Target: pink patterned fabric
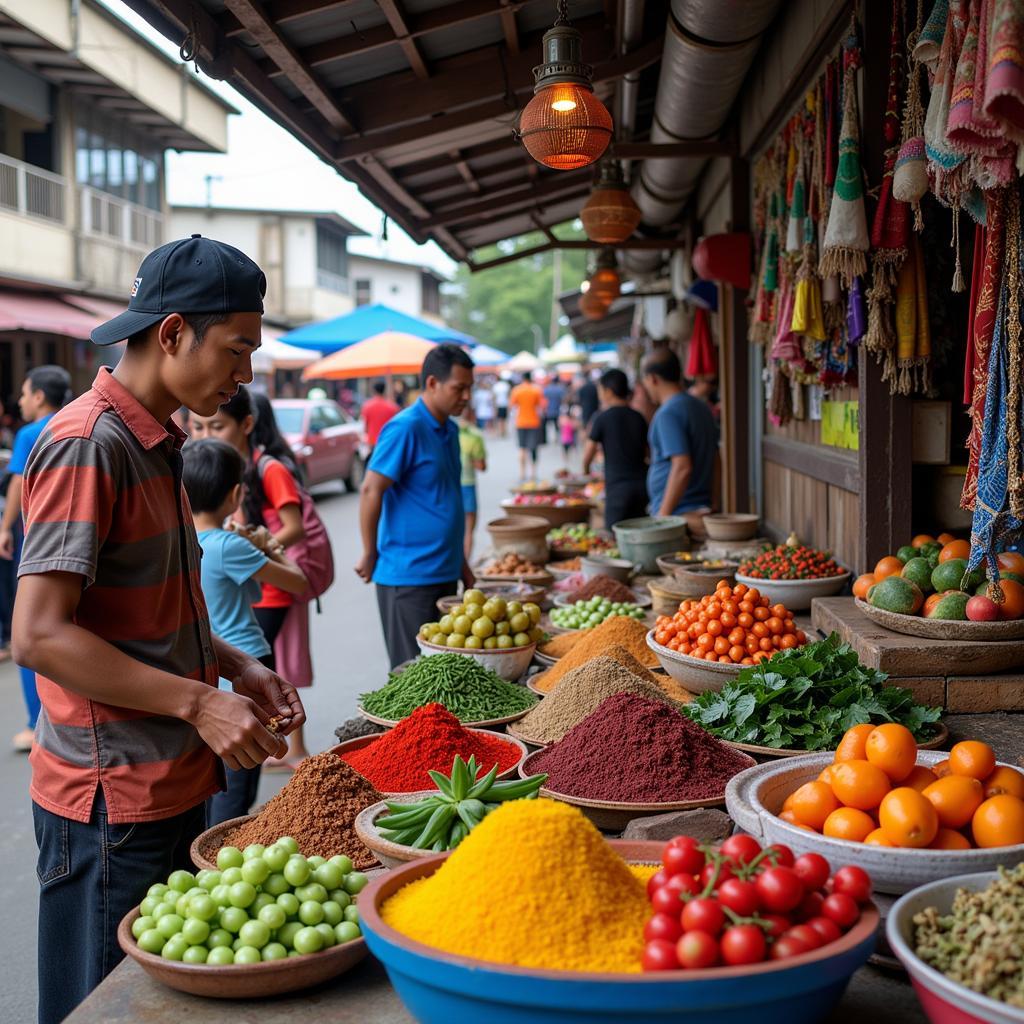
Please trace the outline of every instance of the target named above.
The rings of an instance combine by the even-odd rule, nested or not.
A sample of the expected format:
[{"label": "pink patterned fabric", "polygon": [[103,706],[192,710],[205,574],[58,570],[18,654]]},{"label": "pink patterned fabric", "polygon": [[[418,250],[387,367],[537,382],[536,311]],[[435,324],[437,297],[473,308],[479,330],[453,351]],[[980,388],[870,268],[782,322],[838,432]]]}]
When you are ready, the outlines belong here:
[{"label": "pink patterned fabric", "polygon": [[1024,142],[1024,0],[987,0],[987,5],[991,8],[987,58],[987,71],[982,109],[987,116],[1000,123],[1007,136],[1019,142]]}]

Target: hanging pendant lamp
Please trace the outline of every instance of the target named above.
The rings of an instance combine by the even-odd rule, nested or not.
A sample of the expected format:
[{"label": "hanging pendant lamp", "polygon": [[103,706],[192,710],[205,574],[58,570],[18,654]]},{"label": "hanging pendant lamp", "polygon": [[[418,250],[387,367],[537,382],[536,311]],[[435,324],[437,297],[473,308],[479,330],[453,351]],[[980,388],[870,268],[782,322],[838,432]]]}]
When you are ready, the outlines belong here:
[{"label": "hanging pendant lamp", "polygon": [[619,296],[621,289],[621,281],[619,276],[615,254],[611,248],[601,249],[595,268],[589,279],[589,292],[600,297],[609,304]]},{"label": "hanging pendant lamp", "polygon": [[589,320],[601,320],[606,314],[610,305],[602,297],[594,293],[592,289],[582,294],[579,301],[579,308],[584,317]]},{"label": "hanging pendant lamp", "polygon": [[626,187],[619,162],[607,158],[601,162],[593,191],[579,213],[586,235],[590,240],[605,244],[613,244],[623,242],[631,236],[641,220],[641,212]]},{"label": "hanging pendant lamp", "polygon": [[567,0],[558,0],[556,23],[543,37],[543,63],[533,69],[535,80],[535,94],[521,113],[518,133],[526,149],[537,162],[556,170],[574,170],[599,160],[612,138],[612,119],[603,103],[592,93],[592,67],[582,62],[582,41],[580,33],[569,22]]}]

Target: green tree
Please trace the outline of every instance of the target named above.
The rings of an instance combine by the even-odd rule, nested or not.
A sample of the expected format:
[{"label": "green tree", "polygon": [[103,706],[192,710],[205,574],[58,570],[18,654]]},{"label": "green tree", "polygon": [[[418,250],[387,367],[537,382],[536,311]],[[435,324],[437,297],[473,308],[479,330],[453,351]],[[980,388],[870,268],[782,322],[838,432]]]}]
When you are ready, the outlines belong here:
[{"label": "green tree", "polygon": [[[447,289],[449,306],[447,317],[451,325],[496,348],[512,353],[522,350],[535,351],[537,334],[532,325],[538,326],[543,345],[548,343],[551,313],[555,253],[547,251],[473,274],[463,263],[459,265],[454,281]],[[587,250],[561,250],[561,292],[575,289],[585,277],[591,253]],[[538,232],[505,240],[474,252],[475,261],[482,262],[535,247],[545,242],[545,236]],[[581,228],[564,224],[555,232],[562,239],[585,239]]]}]

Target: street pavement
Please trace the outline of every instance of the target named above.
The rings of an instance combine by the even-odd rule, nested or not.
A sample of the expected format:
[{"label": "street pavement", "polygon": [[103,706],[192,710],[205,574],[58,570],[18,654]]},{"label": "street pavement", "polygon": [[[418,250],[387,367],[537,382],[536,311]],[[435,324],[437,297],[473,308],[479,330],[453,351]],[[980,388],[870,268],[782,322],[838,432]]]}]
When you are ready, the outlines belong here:
[{"label": "street pavement", "polygon": [[[333,745],[335,728],[354,714],[358,694],[382,685],[386,681],[387,662],[373,587],[363,584],[352,570],[361,553],[358,525],[358,496],[345,493],[342,485],[326,484],[316,491],[317,506],[329,530],[335,558],[336,582],[321,601],[322,613],[310,615],[316,683],[302,694],[309,721],[306,728],[307,747],[315,753]],[[7,738],[23,727],[24,712],[16,668],[10,662],[0,665],[0,906],[5,923],[0,928],[0,990],[3,994],[0,1020],[7,1024],[28,1024],[35,1019],[36,973],[36,854],[28,789],[30,772],[26,756],[6,752]],[[478,475],[479,517],[477,552],[487,549],[488,538],[482,524],[502,513],[499,502],[509,495],[508,488],[518,480],[518,454],[511,439],[488,439],[488,472]],[[563,464],[560,446],[543,447],[540,466],[542,478],[550,478]],[[261,803],[278,790],[288,777],[279,775],[264,775],[260,791]],[[579,453],[573,457],[573,467],[579,468]]]}]

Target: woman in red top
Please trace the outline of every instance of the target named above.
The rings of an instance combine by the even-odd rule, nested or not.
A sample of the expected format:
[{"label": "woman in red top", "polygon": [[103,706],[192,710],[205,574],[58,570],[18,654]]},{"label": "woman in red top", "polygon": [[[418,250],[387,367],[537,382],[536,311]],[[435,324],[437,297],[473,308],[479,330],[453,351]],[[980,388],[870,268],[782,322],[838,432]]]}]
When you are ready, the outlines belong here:
[{"label": "woman in red top", "polygon": [[[268,449],[252,444],[255,418],[251,396],[244,386],[240,386],[235,395],[212,416],[204,417],[193,414],[190,420],[193,438],[215,437],[236,448],[246,462],[244,498],[238,517],[240,523],[251,528],[269,529],[276,541],[285,549],[305,538],[297,480],[297,469],[283,440],[275,441]],[[296,597],[268,583],[261,583],[261,599],[254,607],[255,614],[268,643],[273,646]],[[269,758],[263,768],[291,768],[308,755],[300,729],[289,736],[289,754],[281,762]]]}]

